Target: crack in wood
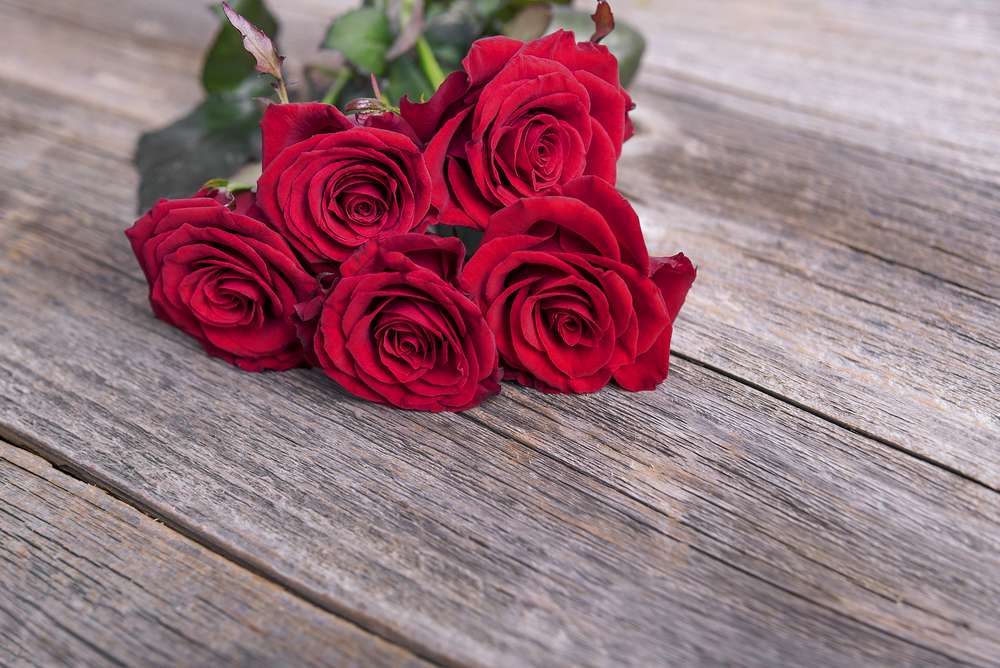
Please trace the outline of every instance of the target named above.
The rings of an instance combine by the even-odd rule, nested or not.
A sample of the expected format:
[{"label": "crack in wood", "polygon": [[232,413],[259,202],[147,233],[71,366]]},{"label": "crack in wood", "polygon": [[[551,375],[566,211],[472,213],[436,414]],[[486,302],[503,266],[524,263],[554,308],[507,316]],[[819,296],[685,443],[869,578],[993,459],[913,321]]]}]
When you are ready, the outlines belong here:
[{"label": "crack in wood", "polygon": [[[287,593],[319,610],[418,657],[429,664],[450,668],[467,668],[467,664],[462,664],[427,650],[396,633],[386,633],[378,623],[332,602],[327,598],[299,585],[271,568],[244,554],[213,539],[202,531],[170,513],[117,486],[101,476],[80,468],[42,443],[27,437],[0,423],[0,444],[6,443],[43,459],[64,475],[96,488],[238,567],[271,583]],[[102,652],[103,656],[117,665],[123,664]]]}]

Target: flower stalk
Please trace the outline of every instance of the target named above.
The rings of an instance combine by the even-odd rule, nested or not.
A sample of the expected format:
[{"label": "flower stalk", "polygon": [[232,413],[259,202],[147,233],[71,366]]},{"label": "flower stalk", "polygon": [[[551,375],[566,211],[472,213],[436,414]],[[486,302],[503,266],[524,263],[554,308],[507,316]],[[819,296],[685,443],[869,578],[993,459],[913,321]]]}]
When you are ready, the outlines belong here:
[{"label": "flower stalk", "polygon": [[417,40],[416,45],[418,59],[421,69],[435,91],[445,79],[445,74],[436,58],[430,45],[425,36],[421,35]]}]

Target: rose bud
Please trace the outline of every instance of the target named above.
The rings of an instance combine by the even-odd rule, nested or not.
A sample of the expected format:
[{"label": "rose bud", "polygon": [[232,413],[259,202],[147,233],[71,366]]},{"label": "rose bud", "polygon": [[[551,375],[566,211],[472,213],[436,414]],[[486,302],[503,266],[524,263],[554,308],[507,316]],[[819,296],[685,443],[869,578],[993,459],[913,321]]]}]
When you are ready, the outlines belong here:
[{"label": "rose bud", "polygon": [[[223,195],[214,190],[210,196],[179,200],[162,200],[125,232],[149,284],[149,299],[155,316],[196,338],[208,353],[248,371],[283,370],[302,365],[305,358],[293,323],[294,305],[314,293],[316,284],[284,240],[260,220],[230,210],[211,197]],[[248,211],[257,210],[251,200],[240,194],[238,203]]]},{"label": "rose bud", "polygon": [[426,103],[416,104],[403,98],[400,112],[426,144],[425,155],[433,183],[432,203],[440,224],[484,228],[491,214],[523,197],[557,193],[562,185],[582,175],[596,175],[614,184],[617,161],[624,141],[633,133],[627,113],[634,105],[619,81],[618,62],[604,45],[576,42],[572,32],[560,31],[528,43],[505,37],[492,37],[476,40],[462,64],[464,68],[451,74]]},{"label": "rose bud", "polygon": [[266,109],[262,123],[264,170],[258,182],[258,202],[272,226],[284,236],[314,272],[330,272],[366,242],[381,235],[419,231],[426,227],[430,193],[430,179],[422,156],[403,120],[392,114],[369,114],[352,121],[330,104],[273,104]]},{"label": "rose bud", "polygon": [[499,392],[497,352],[493,337],[478,307],[447,279],[461,271],[465,251],[460,241],[417,234],[389,236],[370,243],[341,265],[342,274],[328,292],[296,307],[301,319],[300,334],[312,361],[352,394],[364,399],[405,409],[433,411],[459,411],[471,408]]},{"label": "rose bud", "polygon": [[637,216],[627,201],[608,183],[595,177],[582,177],[565,185],[562,195],[526,198],[492,215],[481,246],[464,270],[461,282],[474,295],[494,333],[504,369],[504,377],[547,392],[586,393],[600,389],[612,379],[629,391],[650,390],[667,377],[672,325],[697,272],[684,255],[650,261]]}]

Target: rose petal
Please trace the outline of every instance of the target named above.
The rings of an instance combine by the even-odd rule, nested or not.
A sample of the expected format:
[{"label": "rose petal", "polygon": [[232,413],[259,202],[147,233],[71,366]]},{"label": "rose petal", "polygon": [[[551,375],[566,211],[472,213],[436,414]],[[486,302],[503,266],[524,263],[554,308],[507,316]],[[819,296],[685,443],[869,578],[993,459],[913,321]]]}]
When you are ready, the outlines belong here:
[{"label": "rose petal", "polygon": [[662,293],[671,321],[675,320],[697,275],[697,271],[689,259],[682,252],[670,257],[664,257],[652,258],[651,264],[652,272],[652,279]]},{"label": "rose petal", "polygon": [[562,191],[565,196],[578,199],[597,211],[606,222],[617,240],[622,261],[628,263],[644,275],[649,274],[649,256],[639,219],[631,205],[611,184],[599,178],[585,176],[566,184]]},{"label": "rose petal", "polygon": [[263,151],[263,164],[265,168],[285,148],[318,134],[337,132],[349,129],[355,125],[333,105],[318,103],[296,103],[292,104],[271,104],[265,109],[261,124]]}]

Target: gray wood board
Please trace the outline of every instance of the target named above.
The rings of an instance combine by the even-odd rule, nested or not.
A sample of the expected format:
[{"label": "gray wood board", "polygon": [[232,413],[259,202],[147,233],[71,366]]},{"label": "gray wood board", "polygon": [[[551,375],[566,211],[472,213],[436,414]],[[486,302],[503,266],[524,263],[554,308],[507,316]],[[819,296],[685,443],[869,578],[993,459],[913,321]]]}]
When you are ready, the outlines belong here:
[{"label": "gray wood board", "polygon": [[[616,12],[655,33],[636,91],[638,136],[627,144],[619,184],[637,204],[653,249],[666,254],[684,248],[703,269],[676,332],[675,351],[803,407],[998,489],[1000,480],[1000,410],[994,389],[1000,382],[1000,225],[1000,174],[982,143],[983,114],[1000,92],[995,66],[968,76],[966,63],[991,65],[1000,55],[984,46],[997,31],[995,8],[946,3],[899,6],[889,26],[885,6],[868,2],[831,3],[827,0],[767,4],[730,0],[708,10],[699,3],[619,3]],[[115,0],[101,13],[69,0],[6,0],[4,24],[14,26],[12,47],[0,56],[0,74],[24,82],[31,71],[59,92],[157,125],[169,120],[198,98],[196,75],[199,52],[213,30],[198,4]],[[345,4],[297,0],[275,5],[285,24],[283,43],[293,65],[314,57],[323,17]],[[953,88],[922,80],[912,58],[929,72],[953,67]],[[744,21],[748,27],[724,40],[713,26],[727,26]],[[758,66],[747,66],[747,44],[756,34]],[[85,54],[82,67],[65,68],[66,52]],[[942,110],[959,94],[965,103],[951,106],[951,137]],[[806,47],[812,42],[824,45],[823,57]],[[893,96],[883,94],[893,79],[899,79]],[[914,39],[923,30],[930,47]]]},{"label": "gray wood board", "polygon": [[[317,374],[245,375],[205,358],[190,341],[150,317],[140,276],[120,231],[130,222],[135,181],[127,159],[138,130],[167,120],[195,98],[197,52],[209,32],[198,5],[114,1],[96,14],[79,3],[0,3],[14,47],[0,54],[0,155],[4,220],[0,237],[0,421],[6,433],[317,603],[443,664],[542,665],[556,656],[572,664],[729,663],[755,665],[807,661],[818,665],[988,663],[997,657],[998,495],[898,450],[907,447],[996,486],[995,417],[983,388],[992,376],[979,348],[957,348],[946,388],[914,383],[919,361],[964,339],[936,332],[913,314],[923,299],[941,312],[955,294],[966,300],[947,326],[980,342],[991,340],[989,294],[972,303],[956,273],[948,293],[922,273],[844,248],[806,228],[790,236],[781,227],[792,214],[759,203],[758,185],[699,187],[700,158],[678,159],[677,132],[667,132],[659,108],[705,135],[720,167],[737,177],[765,161],[798,191],[794,165],[827,146],[812,135],[770,127],[767,142],[746,144],[743,112],[705,112],[647,71],[638,90],[641,132],[624,160],[622,185],[638,198],[652,241],[662,251],[681,246],[702,262],[702,276],[678,328],[678,351],[744,380],[737,382],[682,358],[657,394],[551,398],[505,386],[505,396],[464,417],[408,415],[348,400]],[[887,280],[906,298],[892,319],[854,293]],[[885,370],[874,356],[909,342],[914,354],[893,358],[904,374],[899,382],[869,387]],[[846,377],[836,344],[873,337],[877,345],[843,354],[858,368]],[[745,386],[747,381],[826,415],[822,419]],[[849,279],[846,298],[825,295],[840,266]],[[965,392],[982,420],[970,423],[956,397]],[[659,146],[675,162],[653,164],[641,157]],[[830,420],[875,432],[880,443],[832,425]],[[309,13],[298,8],[285,32],[294,35]],[[895,292],[880,286],[862,298],[887,301]],[[686,187],[655,189],[670,176]],[[752,160],[739,157],[740,148],[760,154]],[[781,161],[787,143],[797,160]]]},{"label": "gray wood board", "polygon": [[[543,665],[553,657],[578,665],[719,662],[766,664],[779,660],[825,664],[988,662],[997,655],[995,619],[1000,506],[995,493],[682,360],[660,392],[640,396],[610,390],[590,397],[547,398],[515,388],[468,416],[411,414],[370,405],[345,397],[318,373],[244,374],[204,356],[190,340],[150,316],[143,282],[120,231],[129,221],[132,177],[112,141],[127,119],[30,89],[19,99],[46,121],[36,132],[24,115],[8,156],[33,155],[5,191],[11,224],[1,230],[0,300],[8,317],[0,326],[0,420],[13,438],[68,466],[315,602],[443,664]],[[46,198],[47,187],[66,194]]]},{"label": "gray wood board", "polygon": [[1000,113],[1000,7],[991,2],[872,2],[868,0],[722,1],[716,3],[620,1],[614,5],[619,16],[637,21],[653,37],[636,90],[639,137],[626,145],[620,184],[637,201],[653,245],[666,253],[684,247],[701,264],[701,273],[675,340],[675,350],[831,418],[957,470],[992,487],[1000,488],[1000,337],[1000,151],[997,143]]},{"label": "gray wood board", "polygon": [[0,441],[0,664],[7,666],[120,666],[235,665],[427,667],[412,655],[318,609],[185,538],[102,491],[63,474],[36,456]]}]

